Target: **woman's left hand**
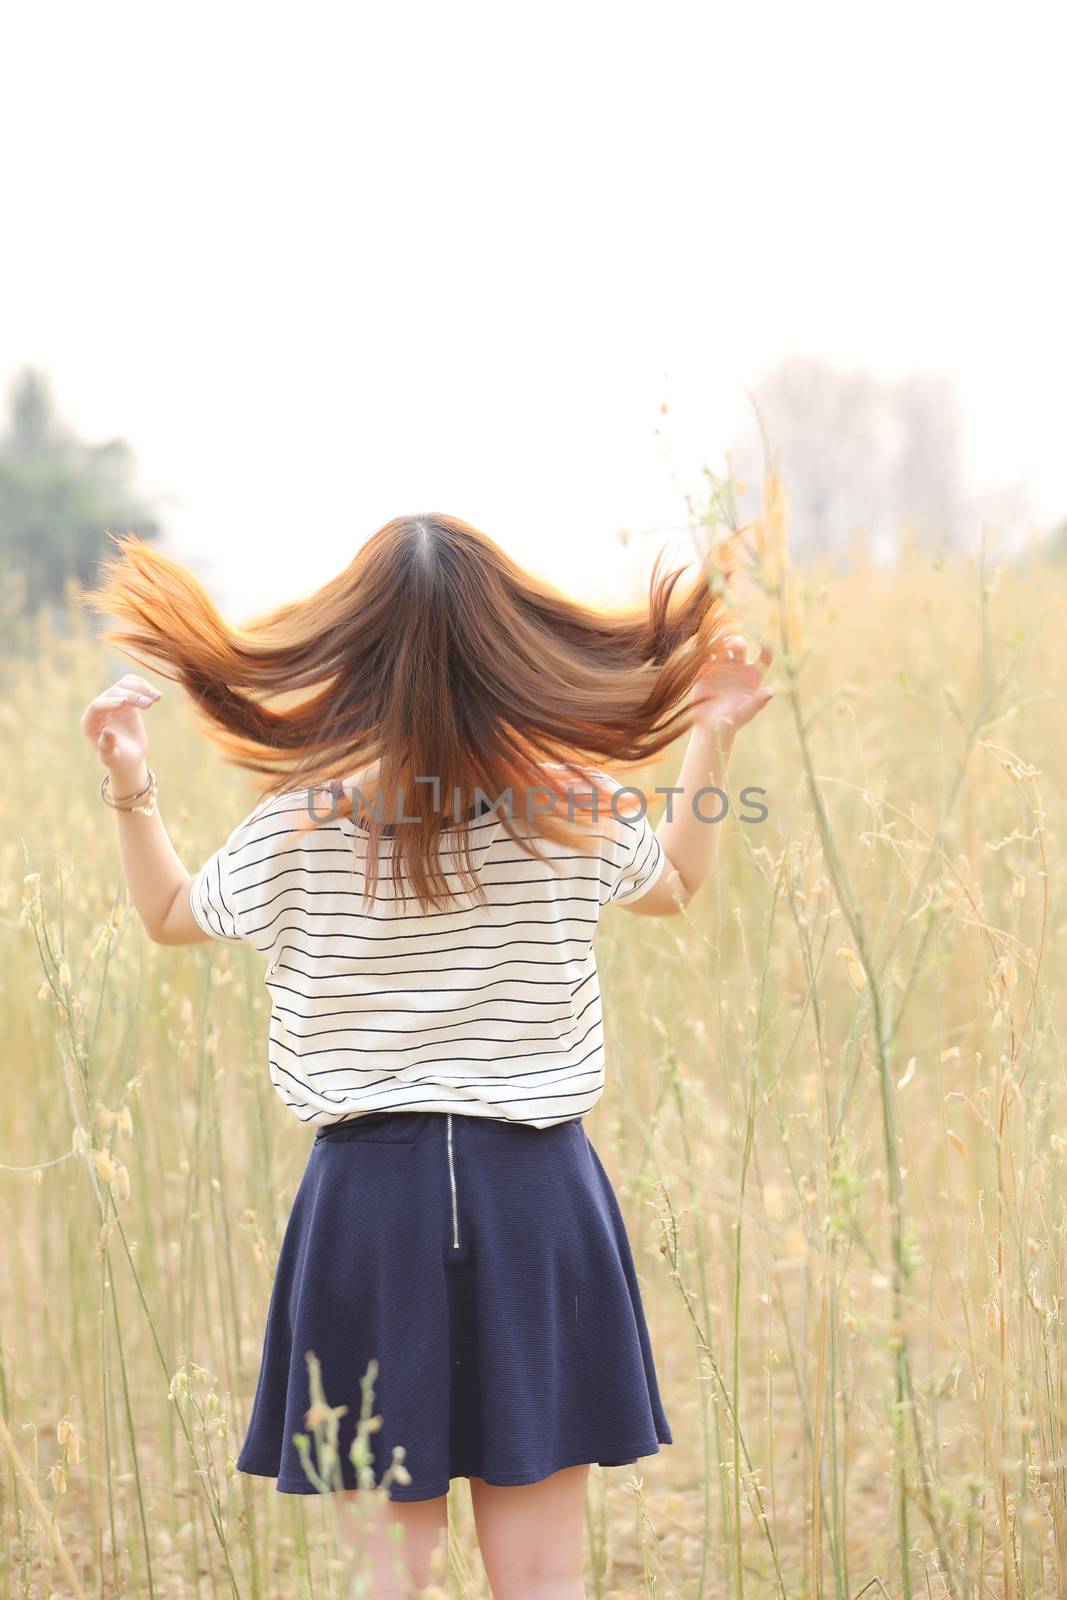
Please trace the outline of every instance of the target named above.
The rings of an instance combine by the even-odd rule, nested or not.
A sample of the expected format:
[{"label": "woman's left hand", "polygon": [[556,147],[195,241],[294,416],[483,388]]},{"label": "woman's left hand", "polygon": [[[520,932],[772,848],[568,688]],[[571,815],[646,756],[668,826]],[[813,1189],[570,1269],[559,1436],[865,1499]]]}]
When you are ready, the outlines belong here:
[{"label": "woman's left hand", "polygon": [[761,645],[756,660],[747,661],[747,643],[739,634],[726,637],[697,675],[691,697],[694,727],[713,735],[722,745],[729,745],[739,728],[751,721],[773,697],[775,691],[764,684],[764,677],[773,657],[765,644]]}]

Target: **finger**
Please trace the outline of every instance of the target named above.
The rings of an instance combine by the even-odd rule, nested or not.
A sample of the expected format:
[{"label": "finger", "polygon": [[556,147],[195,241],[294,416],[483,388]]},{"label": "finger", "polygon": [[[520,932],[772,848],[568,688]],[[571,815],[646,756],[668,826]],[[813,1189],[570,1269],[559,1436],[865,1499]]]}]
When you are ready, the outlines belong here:
[{"label": "finger", "polygon": [[158,698],[157,692],[149,685],[145,684],[141,686],[135,683],[131,684],[121,681],[112,687],[108,692],[136,703]]},{"label": "finger", "polygon": [[101,696],[96,703],[104,703],[111,706],[131,705],[140,706],[146,706],[154,703],[154,697],[150,694],[143,693],[136,691],[121,691],[115,690],[105,696]]},{"label": "finger", "polygon": [[136,692],[147,693],[158,697],[160,692],[143,677],[134,673],[126,673],[118,680],[116,686],[121,685]]},{"label": "finger", "polygon": [[765,668],[770,665],[773,659],[772,653],[765,642],[761,642],[757,659],[758,663]]}]

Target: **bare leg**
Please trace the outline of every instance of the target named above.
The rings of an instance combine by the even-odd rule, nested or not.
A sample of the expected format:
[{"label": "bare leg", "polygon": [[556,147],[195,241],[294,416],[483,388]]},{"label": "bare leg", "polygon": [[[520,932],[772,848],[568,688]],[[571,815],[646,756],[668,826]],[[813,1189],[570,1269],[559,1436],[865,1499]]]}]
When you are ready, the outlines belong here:
[{"label": "bare leg", "polygon": [[[374,1579],[372,1592],[376,1600],[408,1600],[433,1582],[443,1584],[447,1554],[447,1495],[416,1502],[385,1501],[382,1491],[347,1490],[340,1493],[339,1531],[343,1545],[359,1555],[365,1575]],[[440,1545],[444,1559],[435,1573],[432,1559],[433,1553]]]},{"label": "bare leg", "polygon": [[476,1476],[469,1479],[478,1540],[494,1600],[584,1600],[583,1566],[585,1498],[589,1468],[588,1463],[561,1470],[532,1485],[492,1486]]}]

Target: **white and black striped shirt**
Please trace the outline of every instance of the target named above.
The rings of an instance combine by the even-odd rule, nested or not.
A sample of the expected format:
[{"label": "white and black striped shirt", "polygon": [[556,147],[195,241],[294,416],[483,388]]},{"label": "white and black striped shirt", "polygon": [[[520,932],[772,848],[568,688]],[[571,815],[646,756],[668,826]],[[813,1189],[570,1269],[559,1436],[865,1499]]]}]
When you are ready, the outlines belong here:
[{"label": "white and black striped shirt", "polygon": [[[576,848],[537,836],[538,849],[559,863],[558,870],[518,850],[495,810],[470,823],[472,859],[488,900],[483,907],[461,890],[452,908],[421,913],[416,902],[392,898],[390,839],[381,841],[377,896],[366,914],[361,905],[367,832],[341,815],[308,832],[294,832],[309,803],[305,787],[262,801],[238,825],[190,881],[190,908],[201,929],[214,939],[250,943],[269,961],[265,981],[272,1000],[268,1056],[271,1081],[280,1097],[303,1123],[321,1125],[374,1110],[452,1111],[546,1127],[587,1113],[604,1088],[604,1036],[593,937],[602,907],[638,899],[658,880],[667,859],[646,816],[615,814],[607,801]],[[459,885],[451,852],[455,828],[442,832],[440,850],[450,887]],[[516,809],[511,825],[525,837],[531,828]],[[318,813],[332,809],[324,795]]]}]

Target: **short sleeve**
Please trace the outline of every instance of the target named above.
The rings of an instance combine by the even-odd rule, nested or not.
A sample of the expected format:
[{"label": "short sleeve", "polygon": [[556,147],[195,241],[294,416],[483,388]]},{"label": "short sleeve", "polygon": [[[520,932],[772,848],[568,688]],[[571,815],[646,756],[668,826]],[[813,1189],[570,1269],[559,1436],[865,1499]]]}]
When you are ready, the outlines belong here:
[{"label": "short sleeve", "polygon": [[667,862],[666,854],[655,833],[646,813],[627,815],[620,804],[617,815],[608,804],[608,811],[601,813],[605,823],[604,865],[606,881],[602,904],[624,904],[634,902],[650,890],[662,874]]},{"label": "short sleeve", "polygon": [[189,886],[189,906],[194,919],[205,933],[216,939],[240,943],[245,937],[236,896],[230,853],[230,840],[216,850],[193,876]]},{"label": "short sleeve", "polygon": [[280,813],[288,798],[268,796],[233,828],[226,839],[193,875],[189,884],[189,905],[192,916],[205,934],[214,939],[232,943],[249,942],[259,947],[256,910],[263,893],[263,885],[271,870],[271,858],[279,832]]},{"label": "short sleeve", "polygon": [[245,941],[264,955],[274,937],[270,914],[264,919],[264,899],[279,898],[271,886],[282,873],[278,867],[278,855],[288,854],[298,827],[293,819],[307,815],[307,790],[295,789],[280,795],[268,795],[241,820],[226,840],[189,881],[189,910],[210,939],[222,939],[231,945]]}]

